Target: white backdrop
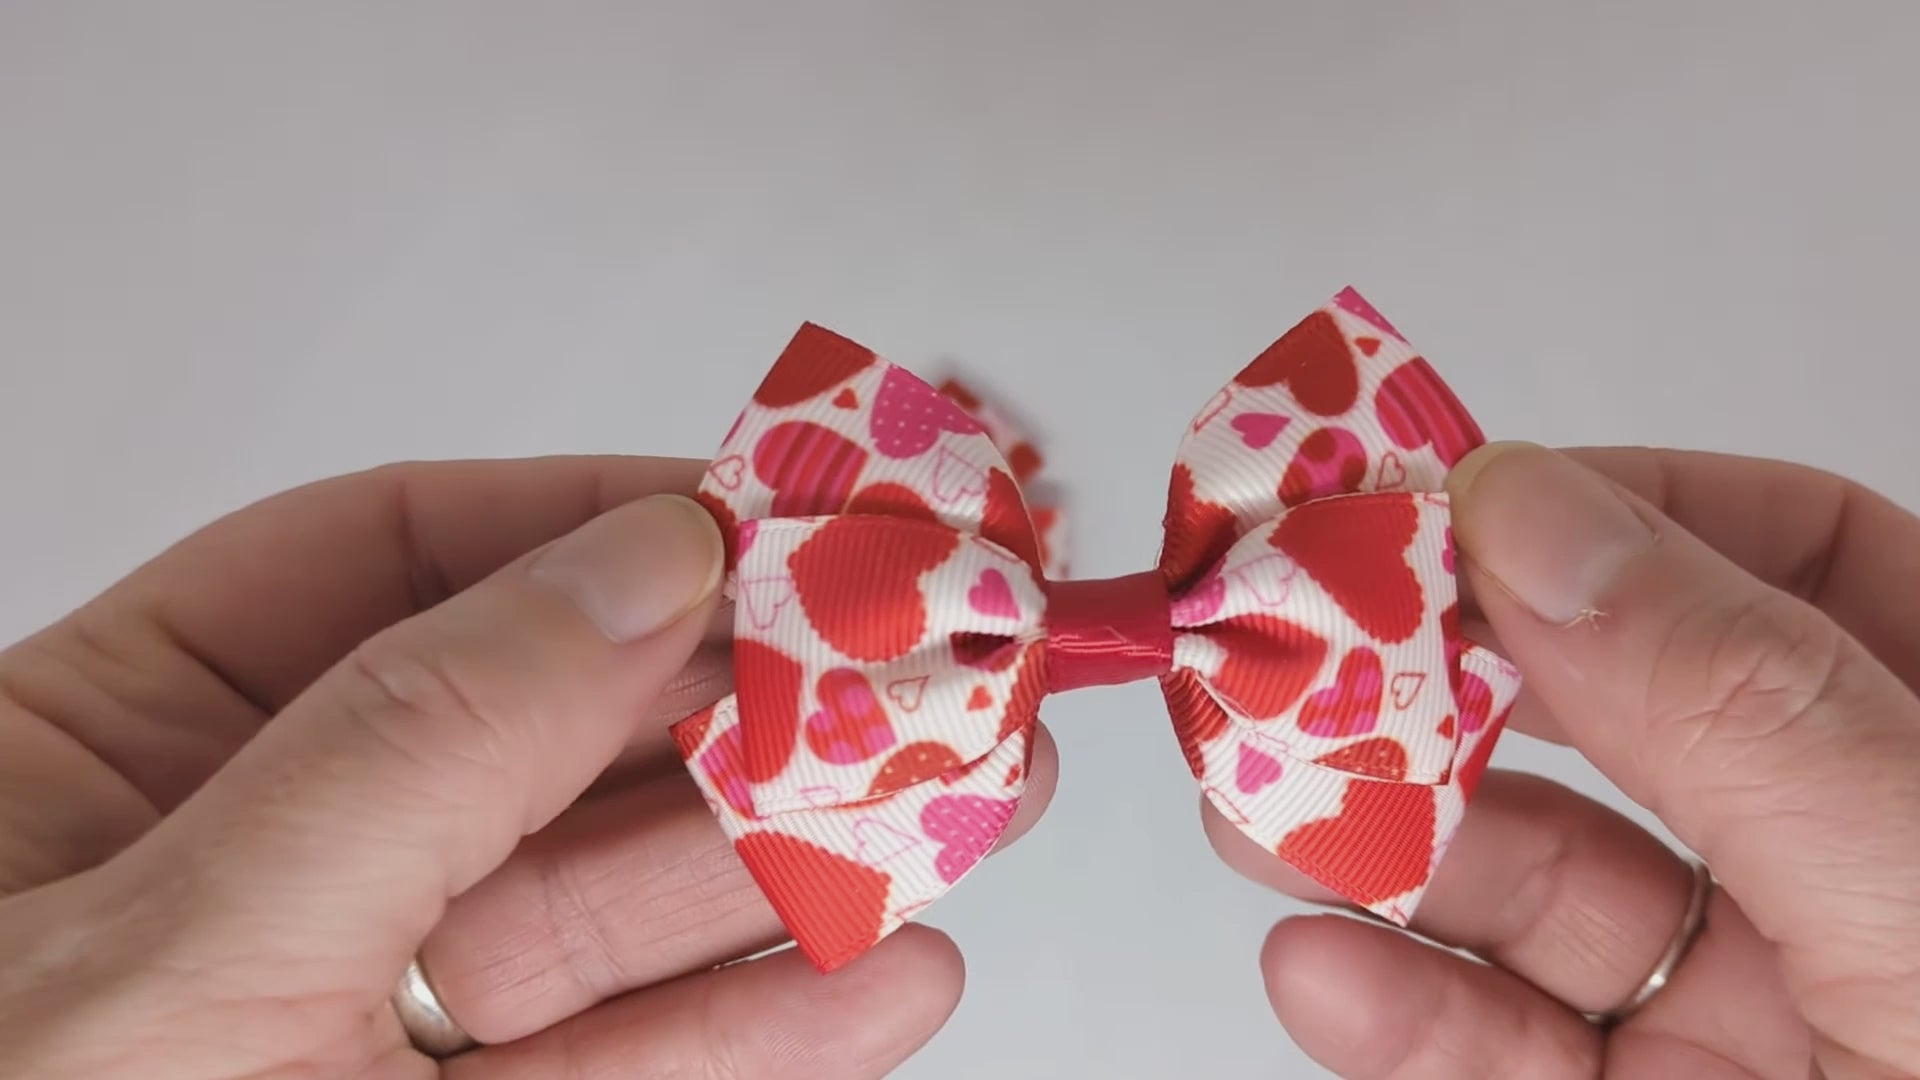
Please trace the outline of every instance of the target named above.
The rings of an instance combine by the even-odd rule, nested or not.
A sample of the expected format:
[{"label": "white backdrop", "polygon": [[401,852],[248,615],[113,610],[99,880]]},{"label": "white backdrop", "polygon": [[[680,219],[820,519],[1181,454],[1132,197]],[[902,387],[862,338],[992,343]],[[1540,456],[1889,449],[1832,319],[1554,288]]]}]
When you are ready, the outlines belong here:
[{"label": "white backdrop", "polygon": [[[811,317],[912,365],[942,357],[1020,403],[1073,492],[1079,571],[1104,576],[1147,566],[1179,427],[1228,374],[1343,283],[1356,283],[1429,355],[1494,435],[1559,443],[1646,442],[1759,453],[1831,466],[1920,505],[1911,412],[1920,384],[1908,325],[1920,239],[1919,4],[1888,2],[1126,3],[105,3],[9,0],[0,7],[0,628],[11,638],[44,623],[202,521],[281,487],[394,459],[594,451],[705,455],[797,322]],[[999,1078],[1315,1075],[1270,1017],[1254,966],[1260,936],[1290,905],[1230,876],[1205,849],[1193,793],[1150,687],[1085,691],[1046,706],[1064,758],[1060,797],[1046,822],[932,912],[968,953],[971,985],[958,1017],[902,1077]],[[1498,758],[1606,791],[1579,763],[1510,738]]]}]

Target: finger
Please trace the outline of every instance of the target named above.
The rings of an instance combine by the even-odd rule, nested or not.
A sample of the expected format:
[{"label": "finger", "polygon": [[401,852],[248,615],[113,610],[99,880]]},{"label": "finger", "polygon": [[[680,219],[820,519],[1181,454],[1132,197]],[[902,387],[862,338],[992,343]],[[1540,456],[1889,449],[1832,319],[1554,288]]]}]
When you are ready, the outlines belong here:
[{"label": "finger", "polygon": [[[781,923],[732,849],[692,782],[683,777],[655,782],[582,804],[524,843],[498,870],[453,903],[420,952],[448,1013],[480,1041],[493,1044],[519,1038],[620,994],[748,955],[786,940]],[[1043,727],[1037,731],[1027,790],[1001,842],[1002,847],[1030,829],[1051,799],[1057,775],[1057,750]]]},{"label": "finger", "polygon": [[[1776,952],[1723,889],[1711,892],[1701,930],[1664,986],[1645,1007],[1612,1031],[1607,1053],[1610,1074],[1625,1077],[1715,1075],[1715,1069],[1734,1069],[1733,1076],[1805,1078],[1813,1053],[1809,1031],[1782,981]],[[1861,1074],[1829,1070],[1830,1078]]]},{"label": "finger", "polygon": [[183,921],[172,936],[190,940],[197,929],[226,939],[218,947],[241,950],[254,930],[256,952],[305,972],[355,972],[379,982],[387,965],[396,976],[445,905],[500,863],[517,842],[559,813],[614,756],[639,712],[680,669],[700,638],[721,573],[720,533],[703,510],[680,496],[657,496],[619,508],[429,611],[376,635],[301,696],[206,786],[117,861],[124,888],[137,891],[168,880],[167,913]]},{"label": "finger", "polygon": [[[1651,835],[1620,815],[1557,784],[1526,774],[1490,770],[1484,777],[1460,829],[1411,921],[1412,930],[1447,946],[1472,950],[1581,1013],[1604,1013],[1631,999],[1678,931],[1691,890],[1691,875],[1681,860]],[[1709,1055],[1765,1076],[1782,1062],[1805,1062],[1810,1057],[1806,1031],[1780,979],[1774,951],[1723,892],[1714,892],[1705,925],[1667,987],[1617,1035],[1607,1060],[1620,1076],[1662,1075],[1686,1055]],[[1250,879],[1314,903],[1346,903],[1241,835],[1216,812],[1207,817],[1207,832],[1226,863]],[[1626,1044],[1646,1067],[1623,1068],[1621,1055]]]},{"label": "finger", "polygon": [[[1523,773],[1488,771],[1412,919],[1411,928],[1438,941],[1469,950],[1512,971],[1578,1011],[1602,1012],[1627,999],[1657,962],[1683,917],[1691,888],[1691,871],[1675,853],[1629,819],[1560,785]],[[1334,902],[1333,896],[1245,837],[1216,813],[1207,819],[1207,833],[1228,865],[1255,881],[1314,902]]]},{"label": "finger", "polygon": [[1597,1029],[1513,975],[1425,945],[1391,929],[1338,916],[1320,915],[1283,920],[1269,935],[1260,961],[1273,1011],[1303,1051],[1327,1069],[1350,1080],[1469,1078],[1473,1080],[1587,1078],[1599,1075],[1602,1043]]},{"label": "finger", "polygon": [[1451,477],[1457,535],[1483,611],[1540,700],[1559,717],[1573,744],[1634,799],[1655,811],[1683,842],[1702,854],[1764,935],[1781,946],[1782,970],[1810,1020],[1853,1048],[1872,1047],[1892,1060],[1920,1059],[1920,1031],[1905,1023],[1892,1004],[1920,998],[1920,835],[1895,823],[1920,820],[1920,703],[1889,670],[1815,608],[1751,576],[1649,506],[1560,455],[1533,447],[1501,446],[1476,451]]},{"label": "finger", "polygon": [[751,1077],[755,1080],[831,1078],[853,1080],[883,1077],[921,1047],[945,1022],[959,1001],[964,978],[961,954],[945,936],[924,927],[907,926],[832,976],[817,975],[797,952],[790,950],[645,990],[602,1005],[549,1030],[514,1043],[483,1048],[447,1061],[443,1075],[449,1080],[542,1080],[557,1076]]},{"label": "finger", "polygon": [[1678,525],[1762,581],[1807,600],[1824,611],[1910,685],[1920,685],[1920,606],[1892,602],[1887,583],[1920,581],[1920,520],[1883,496],[1835,474],[1784,462],[1728,455],[1641,448],[1588,448],[1566,451],[1567,455],[1650,503]]},{"label": "finger", "polygon": [[[1566,450],[1565,454],[1655,506],[1674,522],[1758,578],[1820,607],[1911,687],[1920,687],[1920,606],[1890,602],[1885,583],[1920,580],[1920,520],[1882,496],[1844,478],[1804,466],[1764,459],[1664,449],[1611,447]],[[1523,691],[1509,718],[1508,728],[1559,743],[1568,741],[1557,719],[1534,695]],[[1462,629],[1481,643],[1497,645],[1474,631],[1485,621],[1467,618]],[[1472,608],[1471,587],[1467,582],[1466,606]]]},{"label": "finger", "polygon": [[[661,493],[691,494],[704,466],[689,460],[609,456],[586,456],[494,461],[421,462],[397,465],[318,482],[260,502],[207,527],[125,580],[102,600],[143,606],[195,654],[271,715],[359,643],[384,627],[435,605],[534,549],[635,498]],[[302,613],[297,623],[283,617],[286,610]]]},{"label": "finger", "polygon": [[[685,460],[604,456],[404,464],[323,481],[251,505],[192,535],[33,640],[45,662],[13,673],[49,719],[129,780],[163,812],[176,806],[269,718],[365,638],[458,592],[526,553],[619,505],[652,493],[690,493],[700,480],[702,464]],[[64,701],[95,687],[80,706]]]}]

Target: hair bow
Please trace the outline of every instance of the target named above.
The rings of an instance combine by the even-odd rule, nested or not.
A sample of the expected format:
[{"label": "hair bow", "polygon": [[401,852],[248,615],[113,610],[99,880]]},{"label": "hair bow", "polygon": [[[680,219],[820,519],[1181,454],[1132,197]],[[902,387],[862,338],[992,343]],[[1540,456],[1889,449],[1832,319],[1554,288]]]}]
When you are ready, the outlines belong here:
[{"label": "hair bow", "polygon": [[1460,818],[1520,684],[1511,665],[1460,636],[1445,472],[1483,436],[1429,366],[1359,294],[1348,289],[1289,331],[1216,393],[1189,426],[1176,456],[1157,570],[1100,581],[1059,580],[1056,514],[1029,510],[1021,488],[1040,460],[1007,424],[954,386],[943,393],[853,342],[808,324],[793,338],[725,439],[698,493],[728,537],[728,595],[735,601],[734,694],[674,726],[674,740],[740,856],[806,955],[824,972],[844,964],[943,894],[993,848],[1022,797],[1040,699],[1076,687],[1158,678],[1187,764],[1219,812],[1259,844],[1356,903],[1404,925]]}]

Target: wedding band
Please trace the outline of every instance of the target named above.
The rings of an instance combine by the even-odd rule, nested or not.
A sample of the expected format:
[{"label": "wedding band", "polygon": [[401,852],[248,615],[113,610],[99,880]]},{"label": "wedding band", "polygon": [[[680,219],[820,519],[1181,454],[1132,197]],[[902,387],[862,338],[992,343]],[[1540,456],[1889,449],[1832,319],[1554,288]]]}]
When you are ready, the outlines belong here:
[{"label": "wedding band", "polygon": [[410,964],[392,999],[392,1003],[409,1040],[418,1051],[437,1059],[449,1057],[477,1046],[477,1042],[453,1020],[440,1001],[417,957]]},{"label": "wedding band", "polygon": [[1676,932],[1651,972],[1634,993],[1623,1004],[1605,1012],[1584,1014],[1587,1021],[1603,1027],[1619,1024],[1641,1009],[1665,987],[1704,927],[1707,905],[1712,885],[1712,876],[1705,864],[1697,859],[1688,859],[1692,874],[1692,885],[1686,909]]}]

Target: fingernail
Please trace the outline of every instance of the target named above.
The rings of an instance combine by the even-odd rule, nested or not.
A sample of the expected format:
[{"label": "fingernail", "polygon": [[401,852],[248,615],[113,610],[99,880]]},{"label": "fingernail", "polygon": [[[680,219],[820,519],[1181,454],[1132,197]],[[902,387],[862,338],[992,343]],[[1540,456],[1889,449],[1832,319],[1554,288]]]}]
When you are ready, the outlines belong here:
[{"label": "fingernail", "polygon": [[1604,598],[1624,565],[1654,544],[1655,534],[1604,478],[1556,452],[1527,443],[1496,443],[1480,448],[1459,463],[1446,482],[1454,507],[1456,536],[1466,557],[1546,622],[1567,623],[1604,609]]},{"label": "fingernail", "polygon": [[709,514],[694,501],[678,495],[653,495],[608,512],[554,543],[533,562],[530,574],[562,590],[609,639],[619,644],[644,638],[675,622],[714,592],[722,577],[723,549],[719,530]]}]

